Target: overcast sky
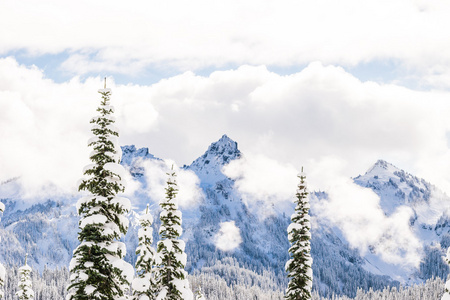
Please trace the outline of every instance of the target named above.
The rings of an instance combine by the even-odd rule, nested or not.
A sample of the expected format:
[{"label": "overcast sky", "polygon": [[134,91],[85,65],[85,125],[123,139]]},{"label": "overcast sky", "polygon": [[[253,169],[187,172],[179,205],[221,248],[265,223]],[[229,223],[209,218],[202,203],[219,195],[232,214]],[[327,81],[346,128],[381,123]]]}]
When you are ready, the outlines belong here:
[{"label": "overcast sky", "polygon": [[32,177],[40,172],[39,181],[47,180],[70,185],[86,157],[85,140],[90,136],[88,120],[95,112],[103,77],[107,76],[117,111],[122,143],[148,147],[156,156],[173,159],[180,165],[187,164],[203,153],[209,144],[225,134],[238,141],[244,153],[264,156],[299,169],[303,164],[310,170],[330,159],[340,160],[344,176],[355,176],[363,172],[379,158],[385,159],[450,191],[449,125],[447,114],[450,110],[450,41],[448,37],[450,5],[447,1],[260,1],[117,1],[40,1],[39,5],[32,1],[7,1],[0,2],[0,141],[0,181],[19,175]]},{"label": "overcast sky", "polygon": [[[247,193],[263,198],[289,197],[288,189],[296,183],[295,175],[304,165],[312,189],[326,190],[347,179],[363,173],[379,159],[384,159],[409,172],[424,178],[450,194],[450,38],[450,2],[443,0],[391,0],[387,1],[333,0],[302,1],[294,0],[243,0],[213,1],[209,0],[119,1],[4,0],[0,4],[0,182],[19,175],[28,191],[37,191],[44,185],[53,184],[64,190],[74,191],[83,167],[88,161],[89,120],[95,113],[100,97],[96,90],[103,87],[103,77],[108,76],[108,86],[112,88],[121,143],[147,147],[155,156],[174,160],[178,165],[189,164],[224,134],[237,141],[246,159],[228,168],[228,172],[249,180],[238,184]],[[246,174],[233,167],[246,165]],[[276,175],[277,183],[271,184],[270,175]]]},{"label": "overcast sky", "polygon": [[406,170],[422,176],[449,191],[450,152],[448,148],[450,84],[450,43],[448,36],[450,5],[447,1],[265,1],[135,1],[127,2],[95,1],[56,1],[1,1],[0,6],[0,98],[1,180],[20,175],[41,173],[39,180],[71,182],[87,152],[85,142],[90,135],[88,122],[98,104],[97,89],[102,87],[102,77],[107,76],[117,111],[122,143],[148,147],[156,156],[173,159],[180,165],[189,163],[204,152],[209,144],[225,134],[238,141],[244,153],[262,156],[299,169],[302,164],[312,170],[331,158],[341,162],[343,175],[354,176],[363,172],[380,157]]},{"label": "overcast sky", "polygon": [[66,174],[72,173],[85,153],[83,141],[89,134],[88,121],[98,102],[98,89],[104,76],[109,78],[108,85],[112,87],[123,143],[149,147],[155,155],[174,159],[178,164],[188,164],[203,152],[209,144],[225,133],[239,142],[243,151],[263,155],[298,168],[303,164],[313,169],[317,162],[332,157],[343,161],[348,177],[364,172],[377,158],[386,159],[400,167],[428,178],[449,191],[447,170],[450,166],[447,117],[450,85],[450,42],[448,38],[450,4],[446,1],[266,1],[126,1],[41,1],[38,5],[31,1],[1,1],[0,6],[0,48],[1,180],[24,173],[29,169],[50,173],[40,178],[61,177],[60,164],[53,161],[65,161]]}]

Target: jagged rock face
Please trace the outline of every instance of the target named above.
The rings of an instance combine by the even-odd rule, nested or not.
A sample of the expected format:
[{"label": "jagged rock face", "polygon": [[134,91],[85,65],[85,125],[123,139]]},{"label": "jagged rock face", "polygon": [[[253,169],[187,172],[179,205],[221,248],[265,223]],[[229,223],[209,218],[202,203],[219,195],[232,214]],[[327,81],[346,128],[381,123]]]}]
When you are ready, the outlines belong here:
[{"label": "jagged rock face", "polygon": [[225,175],[221,171],[223,166],[235,159],[239,159],[241,157],[241,153],[236,142],[231,139],[226,135],[224,135],[216,142],[211,144],[206,152],[192,163],[188,168],[189,169],[195,172],[200,179],[203,185],[212,185],[219,181],[226,179]]},{"label": "jagged rock face", "polygon": [[149,159],[158,159],[154,155],[150,154],[148,148],[141,148],[137,149],[134,145],[121,146],[122,151],[122,155],[121,164],[127,166],[129,171],[133,177],[143,177],[145,170],[138,161]]},{"label": "jagged rock face", "polygon": [[127,165],[132,165],[132,163],[136,160],[140,158],[143,159],[155,159],[154,155],[150,154],[148,148],[142,148],[136,149],[135,145],[129,145],[127,146],[123,146],[121,147],[122,151],[122,156],[121,163]]}]

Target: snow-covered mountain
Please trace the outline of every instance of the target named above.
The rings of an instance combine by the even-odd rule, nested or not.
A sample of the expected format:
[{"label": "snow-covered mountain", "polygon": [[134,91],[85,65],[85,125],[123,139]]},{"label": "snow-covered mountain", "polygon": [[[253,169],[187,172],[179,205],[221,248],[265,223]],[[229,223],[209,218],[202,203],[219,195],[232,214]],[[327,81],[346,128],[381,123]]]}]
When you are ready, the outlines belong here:
[{"label": "snow-covered mountain", "polygon": [[[210,274],[224,278],[228,285],[237,284],[256,285],[267,290],[283,290],[287,282],[284,271],[284,265],[288,258],[288,243],[286,231],[290,221],[288,216],[280,212],[261,219],[246,205],[235,186],[235,182],[222,172],[222,168],[229,163],[243,157],[236,142],[225,135],[216,142],[211,144],[204,154],[179,171],[198,176],[201,194],[195,203],[182,208],[184,233],[182,237],[187,243],[188,264],[186,268],[190,273]],[[450,222],[444,206],[450,202],[448,197],[432,185],[380,160],[363,175],[355,178],[354,182],[362,187],[370,189],[380,196],[380,206],[386,216],[392,216],[399,209],[406,207],[412,211],[410,222],[411,230],[417,235],[423,246],[423,261],[418,269],[405,271],[398,266],[381,260],[375,243],[363,256],[357,249],[352,249],[337,225],[313,215],[312,245],[314,288],[324,295],[335,293],[354,296],[358,287],[379,289],[388,285],[400,285],[398,279],[405,282],[420,281],[436,276],[447,276],[448,268],[441,258],[443,252],[450,244]],[[26,252],[30,253],[29,264],[41,270],[45,267],[68,266],[73,250],[78,244],[77,236],[78,220],[74,205],[77,200],[75,196],[55,196],[28,207],[23,206],[16,179],[0,184],[0,197],[6,208],[0,227],[1,242],[0,259],[5,265],[14,265],[22,263]],[[135,260],[134,250],[137,244],[137,217],[149,201],[157,221],[158,205],[157,193],[150,193],[152,181],[150,177],[159,172],[150,172],[149,168],[163,167],[163,161],[153,156],[147,148],[138,149],[134,146],[123,146],[122,163],[129,172],[136,188],[129,197],[135,210],[130,214],[130,228],[125,240],[128,251],[126,259],[133,264]],[[224,228],[237,228],[241,241],[229,241]],[[311,193],[311,202],[327,201],[328,194],[321,192]],[[219,246],[221,238],[227,247]]]},{"label": "snow-covered mountain", "polygon": [[201,181],[203,186],[213,186],[222,181],[228,179],[222,172],[222,168],[231,161],[241,157],[241,153],[236,142],[232,140],[224,134],[218,141],[210,145],[207,151],[202,156],[198,158],[189,166],[187,168],[195,172]]},{"label": "snow-covered mountain", "polygon": [[380,206],[386,216],[390,216],[403,210],[409,213],[409,228],[420,243],[421,260],[419,268],[412,273],[404,273],[400,266],[393,266],[380,261],[379,257],[373,254],[377,252],[377,245],[371,245],[372,254],[368,254],[366,258],[369,263],[377,268],[376,273],[381,273],[396,277],[401,277],[406,283],[419,282],[437,276],[445,278],[449,272],[448,265],[443,261],[443,257],[450,243],[450,224],[449,219],[450,197],[425,180],[412,175],[383,160],[379,160],[363,175],[357,177],[353,180],[360,186],[372,189],[380,197]]}]

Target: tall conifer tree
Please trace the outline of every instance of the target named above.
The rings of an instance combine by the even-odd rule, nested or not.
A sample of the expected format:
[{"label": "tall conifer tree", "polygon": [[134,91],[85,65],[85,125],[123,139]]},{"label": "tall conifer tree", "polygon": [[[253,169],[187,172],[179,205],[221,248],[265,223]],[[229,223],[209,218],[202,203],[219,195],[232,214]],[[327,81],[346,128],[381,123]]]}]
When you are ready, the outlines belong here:
[{"label": "tall conifer tree", "polygon": [[124,190],[124,177],[125,171],[120,164],[121,151],[117,141],[118,131],[114,125],[115,120],[113,116],[114,109],[110,104],[111,90],[106,88],[106,78],[105,80],[105,88],[98,90],[102,98],[98,109],[99,115],[91,119],[93,136],[88,142],[88,146],[94,148],[89,157],[93,163],[85,167],[84,174],[87,178],[81,181],[79,190],[87,191],[88,195],[80,199],[77,203],[77,210],[81,218],[79,223],[80,229],[78,237],[80,244],[75,250],[70,265],[70,283],[66,300],[111,300],[128,299],[127,295],[134,271],[132,266],[122,260],[126,253],[126,245],[118,240],[126,233],[128,228],[128,220],[124,214],[130,211],[131,205],[128,199],[116,195]]},{"label": "tall conifer tree", "polygon": [[133,300],[152,300],[156,298],[156,295],[159,290],[157,283],[157,274],[155,266],[156,252],[152,246],[153,240],[153,231],[152,227],[153,219],[149,212],[149,208],[147,204],[146,213],[139,218],[141,228],[138,231],[139,244],[135,252],[138,256],[136,264],[136,276],[133,280],[132,286],[133,290]]},{"label": "tall conifer tree", "polygon": [[202,292],[201,287],[199,287],[196,293],[196,295],[195,300],[206,300]]},{"label": "tall conifer tree", "polygon": [[193,300],[193,294],[190,288],[187,278],[187,273],[184,269],[187,261],[187,257],[185,253],[185,242],[179,239],[182,233],[182,215],[178,208],[178,203],[176,197],[177,191],[176,174],[172,168],[171,172],[167,174],[169,177],[167,182],[166,195],[165,199],[159,202],[162,210],[160,214],[161,225],[159,233],[161,238],[157,245],[157,251],[161,261],[158,272],[160,289],[157,299],[176,300]]},{"label": "tall conifer tree", "polygon": [[311,299],[312,279],[312,258],[310,254],[310,241],[311,237],[310,230],[310,223],[308,194],[305,179],[307,178],[303,172],[299,175],[300,181],[296,195],[296,204],[295,211],[291,217],[291,223],[288,228],[288,238],[291,244],[289,251],[291,259],[286,264],[286,271],[288,274],[289,282],[285,297],[287,300],[304,300]]},{"label": "tall conifer tree", "polygon": [[[445,288],[444,293],[442,296],[441,300],[450,300],[450,277],[445,284]],[[450,248],[448,248],[446,258],[445,257],[446,262],[450,265]]]},{"label": "tall conifer tree", "polygon": [[32,283],[30,277],[31,272],[31,268],[27,265],[27,255],[29,254],[26,254],[24,266],[20,267],[19,270],[19,281],[18,285],[19,289],[16,293],[17,296],[19,300],[30,300],[34,299],[34,292],[32,289]]}]

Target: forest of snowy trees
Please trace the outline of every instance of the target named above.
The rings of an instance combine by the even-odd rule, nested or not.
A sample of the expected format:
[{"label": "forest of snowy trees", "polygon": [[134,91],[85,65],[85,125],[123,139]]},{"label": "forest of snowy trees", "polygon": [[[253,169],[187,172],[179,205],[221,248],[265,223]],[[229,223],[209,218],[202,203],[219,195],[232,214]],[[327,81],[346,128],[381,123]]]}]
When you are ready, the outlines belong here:
[{"label": "forest of snowy trees", "polygon": [[[204,295],[207,300],[224,300],[247,299],[270,300],[279,300],[284,299],[284,294],[281,290],[263,289],[250,284],[238,284],[228,285],[225,280],[220,276],[208,273],[197,274],[189,275],[188,278],[194,291],[201,287]],[[344,296],[332,296],[325,298],[319,296],[316,292],[312,292],[312,300],[323,300],[327,299],[340,300],[348,300],[352,299],[359,300],[410,300],[414,299],[429,300],[433,300],[440,299],[443,293],[445,282],[439,278],[427,280],[424,285],[416,285],[409,287],[402,286],[398,287],[386,288],[380,291],[369,290],[369,291],[358,290],[356,297],[352,298]],[[45,268],[41,275],[36,269],[31,272],[32,285],[35,295],[34,300],[57,300],[64,299],[67,293],[66,288],[69,281],[69,273],[67,268],[64,268],[52,270]],[[6,267],[5,293],[4,300],[17,300],[16,292],[18,291],[19,273],[18,268],[12,268]]]}]

